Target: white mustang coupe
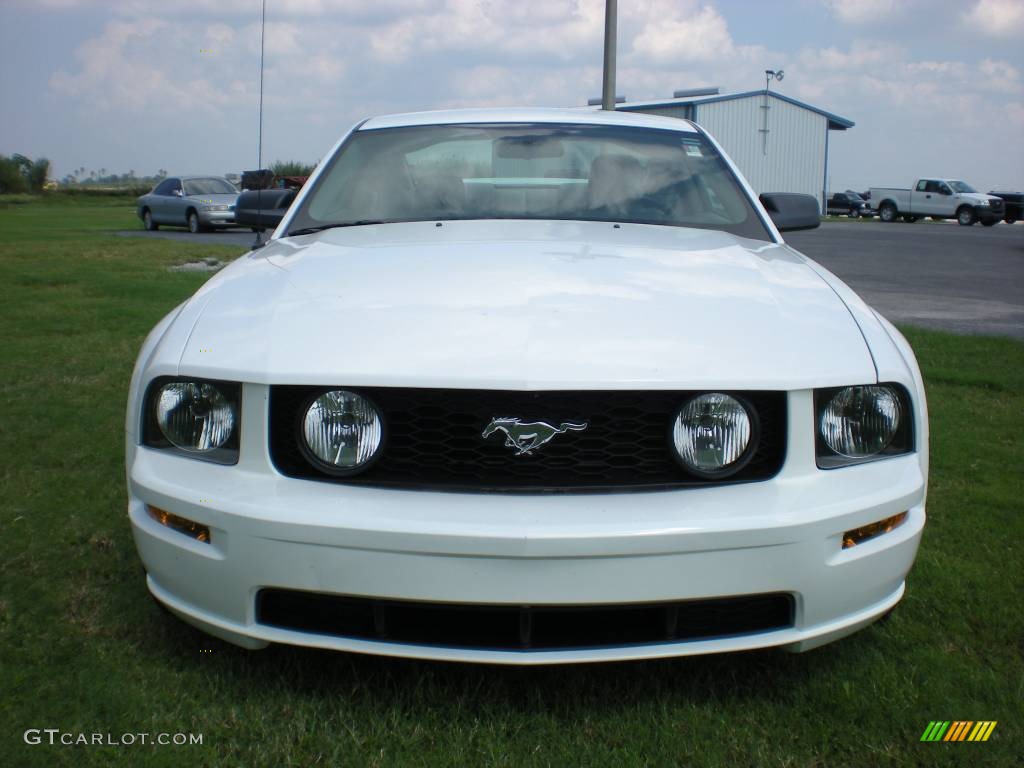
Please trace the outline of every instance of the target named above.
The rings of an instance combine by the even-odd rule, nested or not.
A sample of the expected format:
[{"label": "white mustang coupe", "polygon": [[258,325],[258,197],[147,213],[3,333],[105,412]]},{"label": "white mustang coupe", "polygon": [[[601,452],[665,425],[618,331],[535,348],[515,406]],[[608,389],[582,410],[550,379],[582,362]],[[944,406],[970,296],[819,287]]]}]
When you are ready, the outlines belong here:
[{"label": "white mustang coupe", "polygon": [[273,642],[406,657],[526,664],[649,658],[771,647],[800,651],[843,637],[887,614],[900,601],[925,523],[928,429],[923,385],[913,353],[898,331],[831,274],[785,244],[780,231],[818,226],[815,199],[793,194],[755,195],[714,140],[692,122],[656,117],[583,110],[467,110],[372,118],[359,124],[339,142],[296,199],[267,246],[236,260],[159,323],[144,343],[132,378],[126,423],[130,521],[152,595],[176,615],[213,635],[254,650]]}]

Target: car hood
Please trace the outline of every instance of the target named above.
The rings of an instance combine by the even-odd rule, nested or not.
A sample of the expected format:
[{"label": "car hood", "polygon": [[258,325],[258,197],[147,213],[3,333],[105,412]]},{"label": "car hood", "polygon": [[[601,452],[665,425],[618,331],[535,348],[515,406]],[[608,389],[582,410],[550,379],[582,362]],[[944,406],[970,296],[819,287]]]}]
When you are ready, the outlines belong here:
[{"label": "car hood", "polygon": [[968,200],[972,202],[997,201],[1002,201],[1002,199],[997,196],[981,193],[957,193],[957,198]]},{"label": "car hood", "polygon": [[219,194],[211,194],[205,195],[199,194],[186,196],[186,199],[193,201],[217,204],[229,204],[234,203],[237,199],[238,193],[221,193]]},{"label": "car hood", "polygon": [[871,354],[847,306],[801,256],[784,245],[744,239],[713,231],[598,222],[456,221],[354,227],[277,240],[232,264],[200,289],[178,321],[195,324],[179,352],[181,373],[264,383],[332,383],[356,385],[527,389],[676,388],[798,388],[875,381]]}]

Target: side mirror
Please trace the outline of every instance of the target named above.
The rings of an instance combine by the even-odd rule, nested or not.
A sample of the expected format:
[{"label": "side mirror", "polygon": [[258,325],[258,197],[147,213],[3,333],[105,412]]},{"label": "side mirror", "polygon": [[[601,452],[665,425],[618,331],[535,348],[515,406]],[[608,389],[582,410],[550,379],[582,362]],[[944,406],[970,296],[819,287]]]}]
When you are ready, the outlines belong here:
[{"label": "side mirror", "polygon": [[796,193],[765,193],[760,195],[759,199],[776,227],[780,232],[812,229],[820,226],[820,213],[817,199],[813,196]]},{"label": "side mirror", "polygon": [[173,195],[177,197],[182,197],[184,192],[180,189],[176,189],[174,190],[173,191]]}]

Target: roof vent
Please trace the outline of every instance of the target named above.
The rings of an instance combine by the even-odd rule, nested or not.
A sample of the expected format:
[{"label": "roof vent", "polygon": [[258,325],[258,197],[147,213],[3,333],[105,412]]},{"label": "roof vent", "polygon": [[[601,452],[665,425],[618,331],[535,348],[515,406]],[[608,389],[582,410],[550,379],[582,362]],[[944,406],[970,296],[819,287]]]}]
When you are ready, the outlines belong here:
[{"label": "roof vent", "polygon": [[682,90],[676,90],[673,94],[673,98],[684,98],[704,96],[717,95],[720,93],[720,87],[704,87]]}]

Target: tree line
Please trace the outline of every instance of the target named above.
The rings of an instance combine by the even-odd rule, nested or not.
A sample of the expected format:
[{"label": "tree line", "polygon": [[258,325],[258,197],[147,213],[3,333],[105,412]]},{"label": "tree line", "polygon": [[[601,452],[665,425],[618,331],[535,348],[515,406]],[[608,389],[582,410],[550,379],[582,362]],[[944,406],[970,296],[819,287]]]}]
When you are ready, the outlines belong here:
[{"label": "tree line", "polygon": [[[152,176],[136,176],[134,169],[122,174],[108,173],[106,168],[90,170],[83,167],[75,168],[58,182],[49,180],[51,165],[47,158],[31,159],[20,153],[9,156],[0,155],[0,194],[21,193],[40,193],[46,189],[54,188],[71,191],[75,189],[116,188],[132,190],[151,187],[169,175],[166,169],[160,169]],[[278,176],[308,176],[316,166],[293,160],[285,161],[277,160],[269,168]]]},{"label": "tree line", "polygon": [[33,160],[21,154],[15,154],[11,156],[0,155],[0,193],[19,193],[30,192],[37,193],[42,191],[46,184],[50,169],[50,161],[44,157]]}]

